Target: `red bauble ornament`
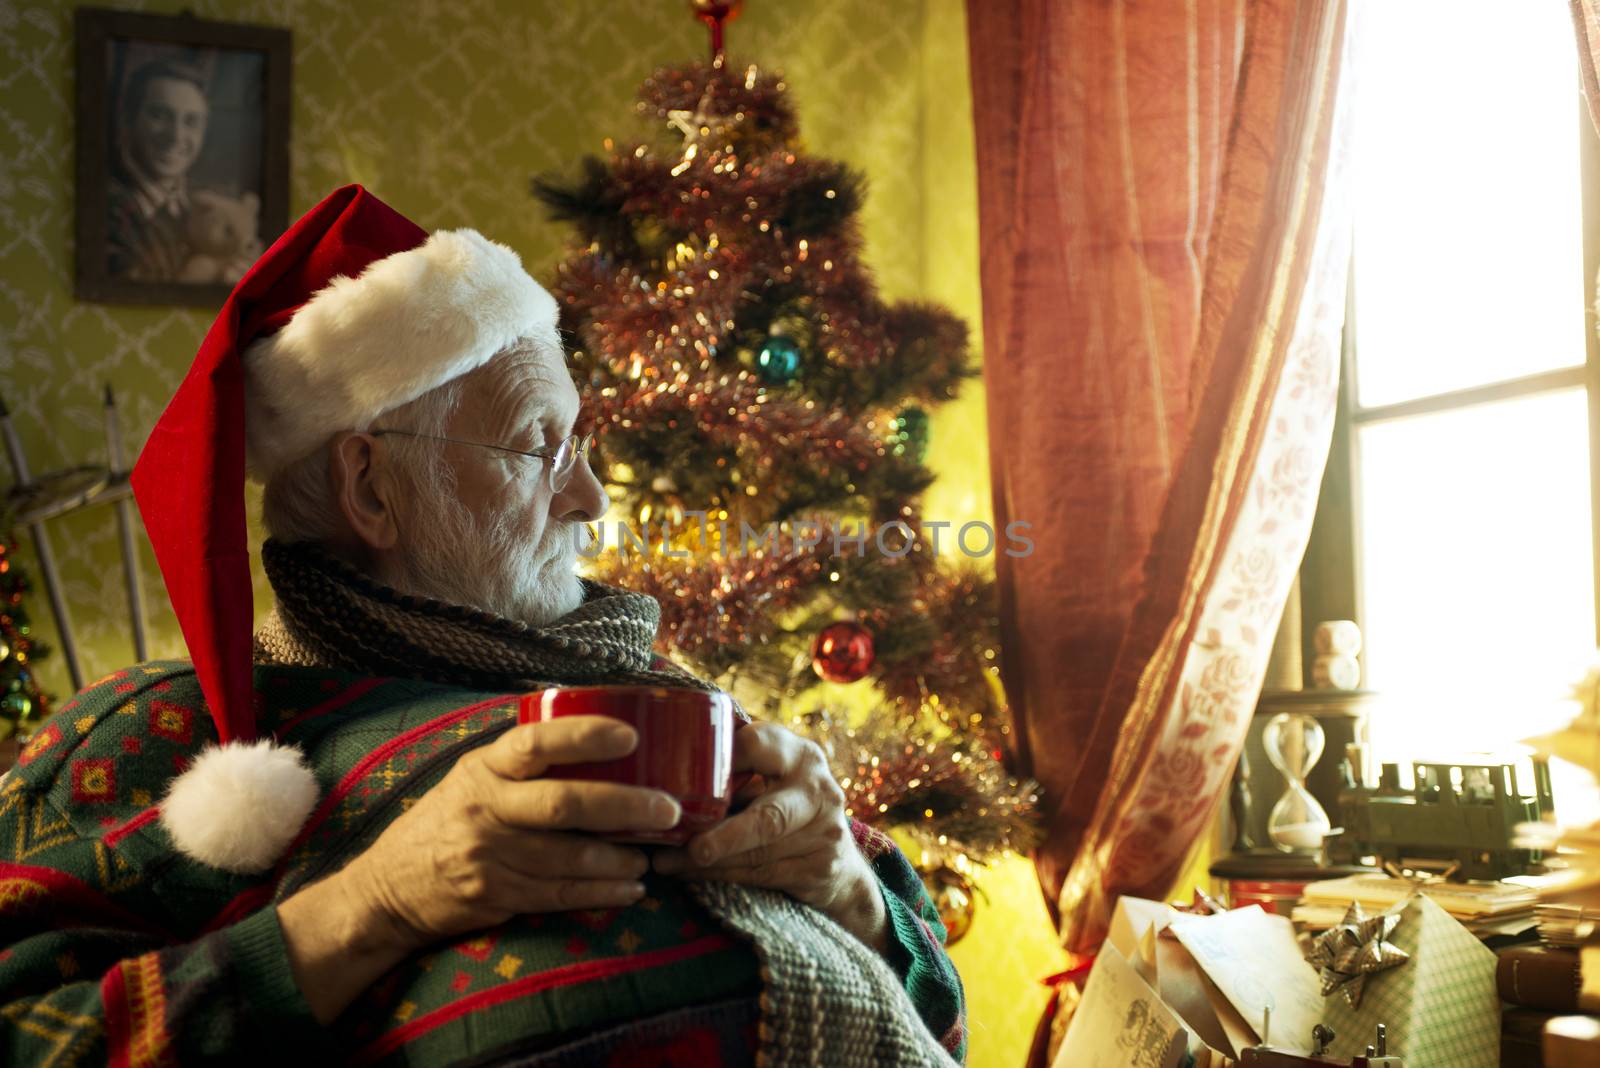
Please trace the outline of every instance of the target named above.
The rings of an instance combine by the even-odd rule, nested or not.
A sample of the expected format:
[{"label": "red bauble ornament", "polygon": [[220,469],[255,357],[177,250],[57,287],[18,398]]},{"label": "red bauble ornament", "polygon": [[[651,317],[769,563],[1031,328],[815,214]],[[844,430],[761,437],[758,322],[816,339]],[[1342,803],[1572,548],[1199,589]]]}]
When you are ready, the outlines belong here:
[{"label": "red bauble ornament", "polygon": [[874,641],[871,632],[857,622],[842,621],[830,624],[817,633],[811,647],[812,665],[817,674],[827,682],[848,683],[861,679],[871,670],[875,658]]}]

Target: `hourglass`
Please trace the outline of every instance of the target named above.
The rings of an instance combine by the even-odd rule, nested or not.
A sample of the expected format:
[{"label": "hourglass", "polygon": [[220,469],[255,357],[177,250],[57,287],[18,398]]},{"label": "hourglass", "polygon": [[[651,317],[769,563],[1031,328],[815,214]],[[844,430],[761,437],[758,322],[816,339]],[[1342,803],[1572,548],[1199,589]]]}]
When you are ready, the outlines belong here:
[{"label": "hourglass", "polygon": [[1281,713],[1270,719],[1263,730],[1262,743],[1269,760],[1285,778],[1288,787],[1270,812],[1267,827],[1268,835],[1279,850],[1291,853],[1315,853],[1332,827],[1327,813],[1305,786],[1306,777],[1322,754],[1325,739],[1323,728],[1313,717],[1296,713]]}]

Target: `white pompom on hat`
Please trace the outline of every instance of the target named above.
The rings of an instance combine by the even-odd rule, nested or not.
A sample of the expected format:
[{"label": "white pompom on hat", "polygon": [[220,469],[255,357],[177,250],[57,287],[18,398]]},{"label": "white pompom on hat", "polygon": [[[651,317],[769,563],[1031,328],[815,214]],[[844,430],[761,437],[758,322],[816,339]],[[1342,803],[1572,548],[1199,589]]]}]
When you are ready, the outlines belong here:
[{"label": "white pompom on hat", "polygon": [[[205,749],[185,772],[174,779],[161,804],[161,821],[177,848],[187,855],[224,870],[243,873],[260,872],[270,868],[301,827],[319,799],[319,789],[299,750],[262,739],[252,742],[237,741]],[[261,813],[275,813],[278,817],[264,828]]]}]

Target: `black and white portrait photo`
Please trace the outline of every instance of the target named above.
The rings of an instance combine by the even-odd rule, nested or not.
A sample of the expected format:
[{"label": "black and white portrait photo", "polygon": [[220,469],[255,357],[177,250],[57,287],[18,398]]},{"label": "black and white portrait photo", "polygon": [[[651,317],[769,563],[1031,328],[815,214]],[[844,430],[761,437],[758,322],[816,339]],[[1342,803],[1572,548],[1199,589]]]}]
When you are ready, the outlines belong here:
[{"label": "black and white portrait photo", "polygon": [[84,9],[78,10],[78,288],[81,298],[114,302],[217,304],[287,223],[288,31],[272,28],[206,22],[186,16],[167,17]]}]

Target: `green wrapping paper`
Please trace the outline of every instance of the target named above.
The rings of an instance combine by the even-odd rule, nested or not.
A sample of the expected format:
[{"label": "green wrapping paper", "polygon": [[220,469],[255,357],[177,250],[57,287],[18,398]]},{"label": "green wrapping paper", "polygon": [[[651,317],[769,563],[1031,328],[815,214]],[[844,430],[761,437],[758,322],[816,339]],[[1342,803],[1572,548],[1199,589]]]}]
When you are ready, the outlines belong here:
[{"label": "green wrapping paper", "polygon": [[1402,1057],[1407,1068],[1498,1068],[1500,1051],[1500,1004],[1495,985],[1496,955],[1440,907],[1422,895],[1414,895],[1400,908],[1401,922],[1388,940],[1411,956],[1408,962],[1368,977],[1357,1009],[1336,991],[1325,998],[1325,1022],[1337,1033],[1329,1052],[1342,1059],[1360,1055],[1374,1039],[1378,1023],[1387,1025],[1389,1054]]}]

